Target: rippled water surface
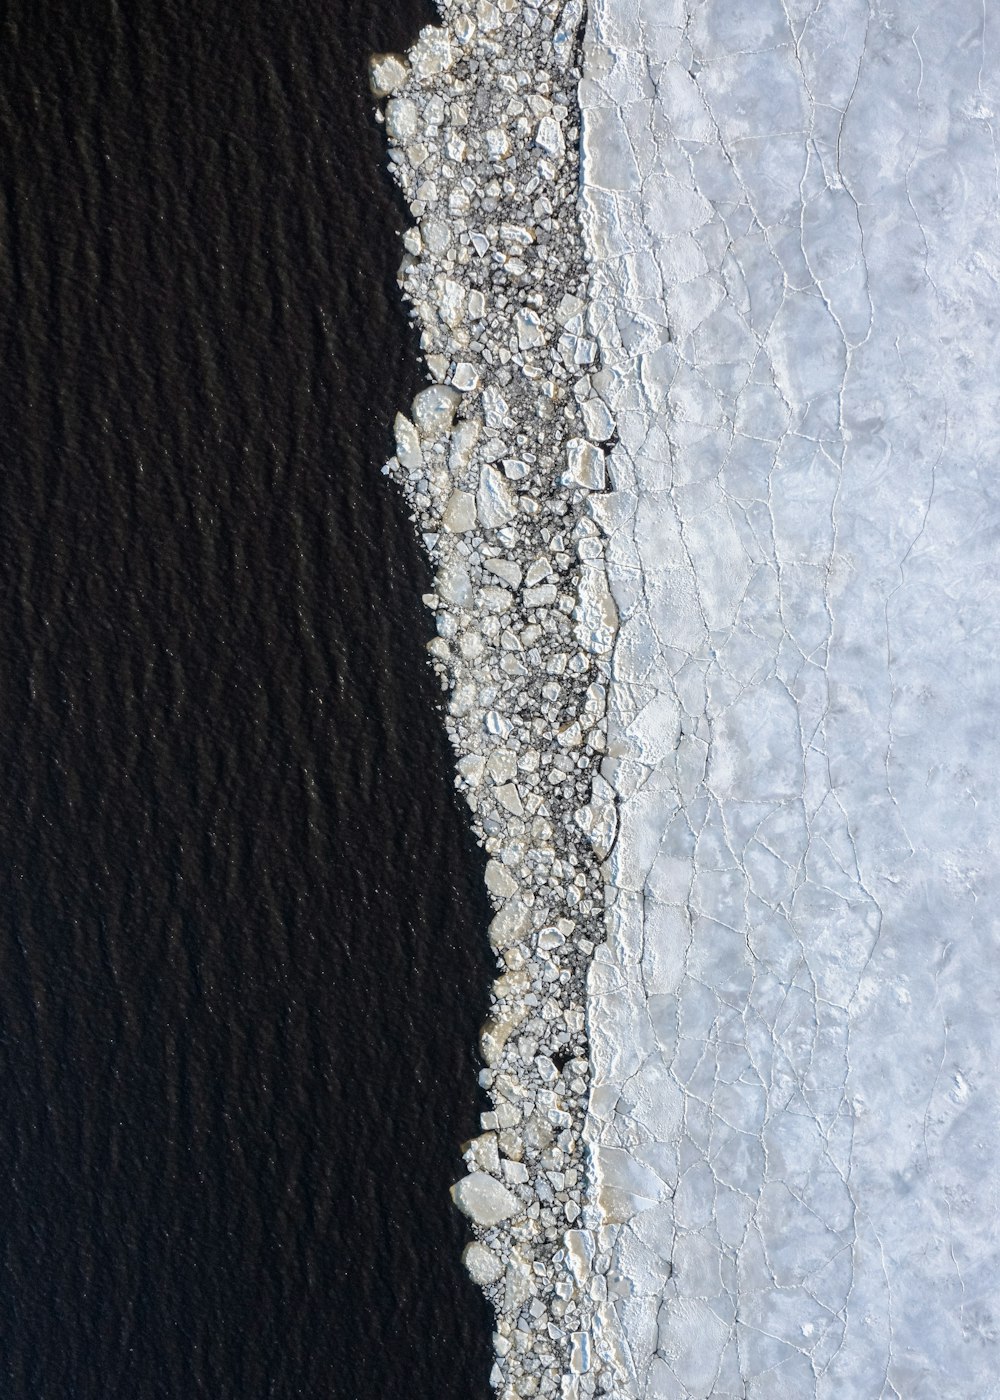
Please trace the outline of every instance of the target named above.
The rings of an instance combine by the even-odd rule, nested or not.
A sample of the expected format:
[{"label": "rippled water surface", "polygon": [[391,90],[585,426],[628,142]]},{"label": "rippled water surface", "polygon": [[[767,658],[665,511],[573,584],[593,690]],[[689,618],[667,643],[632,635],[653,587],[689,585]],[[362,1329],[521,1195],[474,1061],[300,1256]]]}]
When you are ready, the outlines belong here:
[{"label": "rippled water surface", "polygon": [[475,1036],[489,975],[481,863],[454,795],[434,679],[423,663],[425,570],[403,513],[380,474],[392,414],[417,387],[416,357],[394,286],[399,221],[363,76],[370,49],[403,47],[433,14],[420,0],[205,0],[69,3],[38,0],[6,6],[0,26],[0,468],[2,841],[0,849],[0,1389],[6,1400],[307,1397],[476,1399],[488,1393],[489,1331],[483,1301],[458,1264],[464,1229],[447,1202],[460,1139],[474,1131]]}]

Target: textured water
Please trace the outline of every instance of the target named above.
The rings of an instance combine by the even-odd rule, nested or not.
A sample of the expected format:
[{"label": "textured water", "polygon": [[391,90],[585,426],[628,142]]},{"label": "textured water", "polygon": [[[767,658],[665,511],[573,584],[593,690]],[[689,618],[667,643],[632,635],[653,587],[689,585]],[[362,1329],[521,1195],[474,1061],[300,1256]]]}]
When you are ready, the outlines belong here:
[{"label": "textured water", "polygon": [[402,511],[380,477],[391,415],[417,387],[416,359],[394,285],[398,221],[363,75],[369,50],[403,47],[433,14],[419,0],[55,4],[7,6],[0,30],[0,307],[3,829],[0,839],[0,1389],[5,1397],[436,1397],[486,1395],[490,1355],[485,1305],[458,1263],[463,1230],[446,1196],[461,1167],[456,1144],[475,1129],[475,1038],[489,976],[481,863],[454,797],[435,681],[423,662],[425,569]]}]

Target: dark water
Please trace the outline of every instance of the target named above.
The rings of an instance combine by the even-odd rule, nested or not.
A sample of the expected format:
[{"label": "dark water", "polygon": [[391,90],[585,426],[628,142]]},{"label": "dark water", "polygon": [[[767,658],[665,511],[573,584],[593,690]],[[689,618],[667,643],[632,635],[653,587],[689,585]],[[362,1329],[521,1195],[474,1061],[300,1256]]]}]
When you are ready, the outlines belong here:
[{"label": "dark water", "polygon": [[417,387],[416,355],[393,284],[400,221],[363,77],[370,49],[402,47],[433,14],[423,0],[25,0],[0,7],[0,761],[0,1395],[5,1400],[307,1397],[478,1400],[488,1393],[489,1329],[484,1305],[457,1262],[464,1232],[446,1197],[460,1166],[456,1143],[475,1129],[475,1036],[489,974],[480,862],[453,793],[434,680],[421,655],[429,625],[417,596],[428,584],[404,515],[380,474],[392,414]]}]

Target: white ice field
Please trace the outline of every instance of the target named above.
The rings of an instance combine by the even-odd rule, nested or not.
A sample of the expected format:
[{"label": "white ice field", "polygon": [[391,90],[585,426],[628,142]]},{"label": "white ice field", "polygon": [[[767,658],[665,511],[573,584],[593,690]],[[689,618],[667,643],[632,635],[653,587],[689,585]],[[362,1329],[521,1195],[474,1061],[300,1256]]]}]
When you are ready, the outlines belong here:
[{"label": "white ice field", "polygon": [[621,439],[610,455],[608,570],[621,621],[612,660],[608,776],[620,797],[612,932],[592,971],[588,1017],[594,1073],[591,1116],[600,1198],[614,1238],[603,1346],[618,1349],[624,1395],[640,1400],[983,1400],[1000,1395],[1000,696],[1000,7],[991,0],[590,0],[583,78],[582,200],[605,394]]}]

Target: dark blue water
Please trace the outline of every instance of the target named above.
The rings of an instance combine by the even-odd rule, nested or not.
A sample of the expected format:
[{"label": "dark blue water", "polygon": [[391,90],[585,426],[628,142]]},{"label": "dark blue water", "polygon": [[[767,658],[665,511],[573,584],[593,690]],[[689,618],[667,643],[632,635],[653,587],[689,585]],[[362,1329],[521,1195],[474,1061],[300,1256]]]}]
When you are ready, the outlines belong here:
[{"label": "dark blue water", "polygon": [[392,415],[418,386],[416,354],[394,286],[400,222],[363,76],[369,50],[403,47],[432,12],[419,0],[16,0],[0,9],[0,1247],[0,1394],[7,1400],[144,1400],[159,1397],[479,1400],[488,1393],[489,1329],[484,1303],[459,1266],[463,1229],[446,1196],[461,1167],[456,1144],[475,1129],[476,1034],[489,975],[481,865],[454,795],[435,682],[422,657],[429,624],[417,597],[429,582],[403,511],[380,474]]}]

